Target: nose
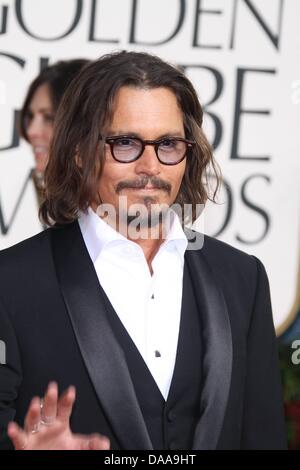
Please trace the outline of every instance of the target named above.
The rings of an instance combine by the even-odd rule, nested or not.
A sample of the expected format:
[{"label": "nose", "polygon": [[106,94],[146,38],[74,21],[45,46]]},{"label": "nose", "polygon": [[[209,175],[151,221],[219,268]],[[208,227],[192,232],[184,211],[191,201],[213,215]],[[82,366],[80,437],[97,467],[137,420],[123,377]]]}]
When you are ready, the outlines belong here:
[{"label": "nose", "polygon": [[27,128],[27,134],[29,141],[31,141],[42,136],[43,136],[44,128],[41,118],[38,116],[34,116],[30,121]]},{"label": "nose", "polygon": [[150,145],[146,145],[143,153],[140,158],[136,161],[135,166],[135,170],[137,174],[155,175],[159,174],[161,169],[161,165],[157,157],[154,146]]}]

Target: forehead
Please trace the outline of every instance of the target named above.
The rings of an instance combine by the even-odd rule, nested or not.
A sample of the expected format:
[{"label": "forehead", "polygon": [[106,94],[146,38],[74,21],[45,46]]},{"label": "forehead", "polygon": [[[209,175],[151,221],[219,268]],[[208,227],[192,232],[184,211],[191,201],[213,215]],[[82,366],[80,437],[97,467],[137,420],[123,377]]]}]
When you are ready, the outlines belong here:
[{"label": "forehead", "polygon": [[41,108],[47,108],[51,109],[52,108],[52,104],[49,87],[47,83],[43,83],[45,84],[40,85],[35,91],[29,104],[29,108],[32,110],[37,110]]},{"label": "forehead", "polygon": [[126,86],[120,88],[114,99],[112,118],[110,125],[111,132],[117,133],[130,131],[145,136],[150,134],[153,138],[157,135],[165,134],[169,132],[183,134],[183,114],[178,104],[177,97],[170,89],[162,87],[146,89]]}]

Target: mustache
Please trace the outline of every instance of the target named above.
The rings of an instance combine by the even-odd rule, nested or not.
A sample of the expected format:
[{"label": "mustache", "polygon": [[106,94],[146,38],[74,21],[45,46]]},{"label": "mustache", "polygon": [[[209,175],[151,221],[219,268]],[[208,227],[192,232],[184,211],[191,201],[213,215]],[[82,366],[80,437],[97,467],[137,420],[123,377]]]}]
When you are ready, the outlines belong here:
[{"label": "mustache", "polygon": [[122,190],[127,188],[142,189],[144,188],[150,183],[151,186],[156,189],[160,189],[166,191],[169,195],[171,191],[171,184],[159,178],[155,177],[142,176],[144,177],[134,180],[125,180],[118,183],[116,187],[116,192],[118,193]]}]

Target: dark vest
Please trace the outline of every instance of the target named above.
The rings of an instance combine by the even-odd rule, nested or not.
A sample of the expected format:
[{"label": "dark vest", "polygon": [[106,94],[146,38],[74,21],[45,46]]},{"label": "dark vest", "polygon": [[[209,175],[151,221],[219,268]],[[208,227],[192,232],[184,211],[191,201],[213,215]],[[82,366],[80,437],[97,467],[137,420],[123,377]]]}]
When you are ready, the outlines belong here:
[{"label": "dark vest", "polygon": [[195,427],[200,415],[200,401],[202,370],[202,349],[200,315],[196,303],[189,271],[185,262],[183,285],[182,305],[180,327],[175,368],[167,401],[166,402],[142,357],[106,296],[105,297],[111,325],[116,337],[124,352],[137,397],[154,449],[191,449]]}]

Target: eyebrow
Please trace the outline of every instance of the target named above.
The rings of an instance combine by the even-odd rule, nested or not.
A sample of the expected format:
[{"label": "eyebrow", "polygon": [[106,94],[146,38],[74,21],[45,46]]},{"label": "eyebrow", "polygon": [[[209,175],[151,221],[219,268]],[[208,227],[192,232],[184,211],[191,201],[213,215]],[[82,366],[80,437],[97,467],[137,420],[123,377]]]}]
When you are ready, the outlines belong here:
[{"label": "eyebrow", "polygon": [[[54,113],[53,109],[51,108],[40,108],[36,111],[38,112],[47,113]],[[28,110],[29,113],[33,114],[33,112],[32,108],[29,107]]]},{"label": "eyebrow", "polygon": [[[143,138],[140,133],[138,133],[130,131],[121,130],[117,132],[113,132],[111,131],[107,132],[107,136],[120,136],[124,135],[126,136],[135,137],[139,138],[143,140]],[[158,140],[169,137],[185,137],[183,136],[181,131],[176,132],[172,131],[174,132],[168,132],[157,136],[155,140]]]}]

